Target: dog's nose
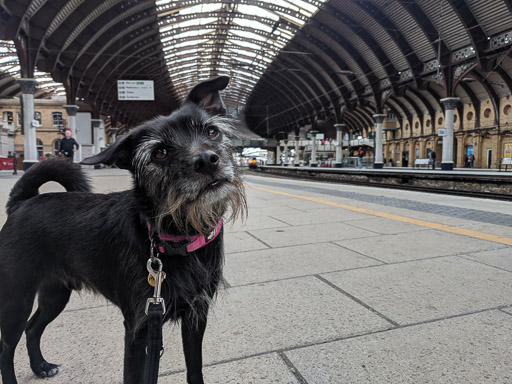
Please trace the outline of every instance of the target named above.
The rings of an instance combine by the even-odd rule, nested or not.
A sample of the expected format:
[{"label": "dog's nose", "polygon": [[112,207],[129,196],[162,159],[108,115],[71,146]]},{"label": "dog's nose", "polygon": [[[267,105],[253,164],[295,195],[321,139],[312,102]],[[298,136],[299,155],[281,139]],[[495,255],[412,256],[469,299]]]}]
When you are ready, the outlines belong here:
[{"label": "dog's nose", "polygon": [[210,150],[201,153],[193,158],[193,169],[198,172],[206,174],[213,174],[216,170],[219,163],[219,156],[214,152]]}]

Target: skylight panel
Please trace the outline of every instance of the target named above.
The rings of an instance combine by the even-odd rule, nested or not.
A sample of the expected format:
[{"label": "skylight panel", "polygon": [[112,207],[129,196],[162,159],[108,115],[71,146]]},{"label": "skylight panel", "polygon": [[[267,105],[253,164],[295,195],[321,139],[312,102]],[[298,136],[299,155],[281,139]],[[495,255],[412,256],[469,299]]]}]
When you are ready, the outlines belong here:
[{"label": "skylight panel", "polygon": [[287,14],[281,12],[277,12],[283,19],[296,25],[300,27],[303,25],[304,25],[305,21],[297,17]]},{"label": "skylight panel", "polygon": [[163,48],[164,51],[168,51],[174,49],[182,48],[183,47],[192,46],[205,43],[211,40],[203,39],[198,39],[196,40],[192,40],[179,43],[172,45],[167,46]]},{"label": "skylight panel", "polygon": [[228,39],[229,42],[236,45],[248,48],[252,48],[256,50],[260,50],[261,48],[261,46],[245,41],[234,40]]},{"label": "skylight panel", "polygon": [[272,32],[272,27],[268,25],[259,22],[255,20],[249,20],[241,18],[236,18],[236,16],[233,20],[234,23],[241,26],[248,27],[265,31],[265,32],[270,33]]},{"label": "skylight panel", "polygon": [[165,42],[169,40],[174,40],[182,38],[184,38],[192,36],[200,36],[213,33],[213,31],[208,29],[201,29],[197,30],[193,30],[179,33],[161,40],[163,41],[161,42]]},{"label": "skylight panel", "polygon": [[[293,37],[296,30],[302,27],[308,18],[318,11],[318,7],[326,0],[260,0],[264,6],[257,6],[250,2],[228,2],[224,0],[209,0],[203,3],[196,1],[186,1],[179,3],[167,0],[157,0],[161,18],[159,23],[166,54],[165,58],[174,84],[181,84],[178,93],[182,95],[196,81],[206,79],[211,76],[225,73],[240,79],[237,85],[233,84],[231,89],[237,89],[240,94],[244,93],[249,94],[251,87],[255,84],[279,51],[284,48]],[[232,100],[245,100],[244,96]],[[213,17],[198,17],[206,14]],[[187,40],[179,42],[179,38]]]},{"label": "skylight panel", "polygon": [[213,22],[217,20],[216,18],[190,18],[192,19],[184,20],[179,22],[171,23],[168,25],[162,26],[160,29],[160,33],[176,29],[183,28],[191,26],[201,25],[203,26]]},{"label": "skylight panel", "polygon": [[181,15],[193,14],[205,12],[211,12],[219,10],[222,6],[219,4],[201,4],[193,6],[186,8],[180,9],[178,14]]},{"label": "skylight panel", "polygon": [[241,4],[238,7],[238,11],[243,14],[259,16],[260,17],[271,19],[271,20],[276,21],[279,19],[279,16],[274,13],[263,8],[251,5],[247,5]]},{"label": "skylight panel", "polygon": [[231,29],[230,32],[230,34],[238,36],[252,39],[257,40],[264,42],[266,41],[266,38],[262,36],[257,34],[250,31],[237,30]]}]

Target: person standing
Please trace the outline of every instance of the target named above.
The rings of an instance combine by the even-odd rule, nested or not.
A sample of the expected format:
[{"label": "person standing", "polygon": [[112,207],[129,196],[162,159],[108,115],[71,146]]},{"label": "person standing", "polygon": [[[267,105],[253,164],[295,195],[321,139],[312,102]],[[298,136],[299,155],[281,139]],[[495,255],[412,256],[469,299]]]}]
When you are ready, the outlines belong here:
[{"label": "person standing", "polygon": [[[16,151],[12,153],[13,161],[13,175],[18,175],[17,170],[18,164]],[[11,152],[8,153],[11,154]]]},{"label": "person standing", "polygon": [[71,131],[70,129],[66,129],[65,133],[65,137],[61,140],[60,144],[59,153],[64,155],[66,159],[67,160],[73,162],[74,153],[79,147],[79,145],[74,138],[71,137]]},{"label": "person standing", "polygon": [[432,169],[435,170],[436,162],[436,155],[435,151],[431,151],[430,156],[431,161],[432,165]]},{"label": "person standing", "polygon": [[474,154],[471,154],[469,158],[469,168],[473,168],[474,166],[475,158]]},{"label": "person standing", "polygon": [[362,167],[362,158],[364,157],[365,153],[362,147],[359,147],[358,154],[358,168],[361,169]]}]

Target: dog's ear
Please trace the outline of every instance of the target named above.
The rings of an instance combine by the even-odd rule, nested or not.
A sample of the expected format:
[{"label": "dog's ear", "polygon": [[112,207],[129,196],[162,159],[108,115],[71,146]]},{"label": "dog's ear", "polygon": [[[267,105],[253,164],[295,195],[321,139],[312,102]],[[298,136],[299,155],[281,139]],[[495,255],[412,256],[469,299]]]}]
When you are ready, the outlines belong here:
[{"label": "dog's ear", "polygon": [[215,114],[226,114],[226,109],[219,92],[227,87],[230,79],[228,76],[221,76],[214,79],[202,82],[195,86],[189,93],[186,99],[185,103],[190,102],[196,104],[210,113]]},{"label": "dog's ear", "polygon": [[115,165],[120,168],[132,170],[132,160],[133,138],[133,133],[117,137],[115,142],[107,148],[98,154],[85,159],[79,164],[88,165],[104,164],[107,165]]}]

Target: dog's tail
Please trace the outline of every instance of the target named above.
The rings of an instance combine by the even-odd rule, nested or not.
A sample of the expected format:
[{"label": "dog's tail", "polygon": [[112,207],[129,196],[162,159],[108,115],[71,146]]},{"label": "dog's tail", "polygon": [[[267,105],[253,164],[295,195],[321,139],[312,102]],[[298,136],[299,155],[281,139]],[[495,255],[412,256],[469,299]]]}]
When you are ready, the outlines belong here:
[{"label": "dog's tail", "polygon": [[40,186],[50,181],[56,182],[60,184],[69,192],[91,192],[90,181],[81,170],[79,165],[59,159],[52,159],[43,161],[32,166],[17,182],[11,191],[9,199],[6,207],[8,215],[16,209],[22,201],[26,200],[38,195]]}]

